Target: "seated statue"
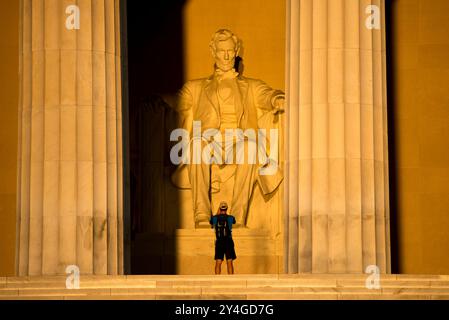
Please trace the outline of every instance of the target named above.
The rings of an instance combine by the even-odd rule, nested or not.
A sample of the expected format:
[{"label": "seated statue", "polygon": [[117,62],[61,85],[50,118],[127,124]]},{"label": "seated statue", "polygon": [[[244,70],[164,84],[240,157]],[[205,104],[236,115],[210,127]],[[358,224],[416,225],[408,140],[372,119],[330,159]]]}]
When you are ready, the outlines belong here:
[{"label": "seated statue", "polygon": [[217,180],[211,172],[217,168],[227,175],[230,167],[234,182],[229,211],[237,219],[236,227],[245,227],[250,199],[256,182],[260,185],[263,194],[272,194],[282,182],[282,174],[278,166],[278,160],[268,155],[267,139],[272,150],[276,146],[279,135],[266,132],[279,112],[283,111],[285,98],[284,92],[273,89],[260,80],[243,77],[235,68],[236,62],[241,46],[241,41],[229,30],[221,29],[214,34],[209,46],[215,62],[215,72],[207,78],[189,81],[183,87],[179,93],[177,103],[173,106],[180,116],[182,132],[172,133],[171,141],[176,141],[181,137],[180,145],[172,149],[171,158],[173,163],[179,165],[172,176],[172,183],[179,188],[190,188],[192,192],[193,211],[196,227],[208,227],[211,214],[211,194]]}]

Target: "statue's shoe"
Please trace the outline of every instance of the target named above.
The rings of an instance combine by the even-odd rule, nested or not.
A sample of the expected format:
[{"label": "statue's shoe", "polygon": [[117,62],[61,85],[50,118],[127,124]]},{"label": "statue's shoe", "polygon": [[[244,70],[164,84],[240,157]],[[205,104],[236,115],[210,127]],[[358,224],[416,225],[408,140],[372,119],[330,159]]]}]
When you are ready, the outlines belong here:
[{"label": "statue's shoe", "polygon": [[199,213],[195,215],[195,227],[198,228],[210,228],[210,215],[202,213]]},{"label": "statue's shoe", "polygon": [[233,225],[233,228],[247,228],[246,223],[246,216],[245,216],[242,214],[237,214],[234,216],[236,220],[236,224]]}]

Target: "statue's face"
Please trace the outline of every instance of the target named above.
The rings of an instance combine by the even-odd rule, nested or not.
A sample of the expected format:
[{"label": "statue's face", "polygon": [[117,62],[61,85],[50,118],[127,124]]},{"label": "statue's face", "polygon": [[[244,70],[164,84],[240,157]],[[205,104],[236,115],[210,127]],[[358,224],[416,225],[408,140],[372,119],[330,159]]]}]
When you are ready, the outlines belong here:
[{"label": "statue's face", "polygon": [[218,41],[216,44],[216,49],[214,53],[215,62],[217,67],[218,68],[225,72],[230,70],[234,67],[235,63],[236,53],[234,41],[232,39],[228,39],[224,41]]}]

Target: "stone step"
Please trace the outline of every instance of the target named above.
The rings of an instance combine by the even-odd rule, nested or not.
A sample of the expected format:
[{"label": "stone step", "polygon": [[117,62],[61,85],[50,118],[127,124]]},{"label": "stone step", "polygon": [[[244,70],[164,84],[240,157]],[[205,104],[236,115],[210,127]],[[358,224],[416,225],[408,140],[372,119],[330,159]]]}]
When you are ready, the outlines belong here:
[{"label": "stone step", "polygon": [[[308,275],[304,276],[272,275],[254,276],[256,275],[208,276],[109,276],[85,276],[81,275],[81,281],[84,286],[118,287],[122,286],[133,287],[178,286],[222,286],[263,286],[308,286],[308,285],[321,287],[358,286],[365,286],[367,275]],[[398,277],[394,275],[383,275],[379,278],[383,286],[411,286],[442,287],[449,286],[449,277],[442,276],[422,278],[418,277]],[[49,276],[47,277],[18,277],[0,278],[0,287],[24,287],[41,286],[48,287],[65,287],[66,276]]]},{"label": "stone step", "polygon": [[199,287],[195,288],[88,288],[90,289],[83,288],[75,290],[55,288],[34,288],[14,289],[6,288],[0,290],[0,296],[6,295],[25,296],[69,296],[100,295],[164,295],[218,295],[223,294],[227,295],[254,294],[274,295],[283,294],[356,294],[383,295],[429,295],[433,294],[440,295],[449,295],[449,289],[425,288],[392,288],[370,289],[355,287],[329,288],[309,287],[300,287],[242,288],[238,287],[224,288],[202,288]]},{"label": "stone step", "polygon": [[283,275],[228,275],[166,276],[160,275],[138,276],[81,276],[80,289],[70,290],[65,288],[66,276],[24,277],[14,277],[0,278],[0,299],[27,299],[31,298],[42,299],[99,299],[205,299],[414,299],[449,299],[449,276],[381,275],[380,289],[368,289],[365,285],[366,275],[360,274],[316,275],[318,274]]}]

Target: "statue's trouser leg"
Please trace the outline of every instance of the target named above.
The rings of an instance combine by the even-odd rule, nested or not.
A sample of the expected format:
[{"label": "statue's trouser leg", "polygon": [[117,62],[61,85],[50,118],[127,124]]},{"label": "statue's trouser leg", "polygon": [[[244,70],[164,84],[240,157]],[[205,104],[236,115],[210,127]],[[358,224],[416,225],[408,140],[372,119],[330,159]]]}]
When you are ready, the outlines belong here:
[{"label": "statue's trouser leg", "polygon": [[[208,221],[210,217],[211,212],[211,208],[209,196],[210,182],[210,165],[200,160],[195,163],[193,161],[193,155],[192,158],[192,162],[189,166],[189,176],[191,184],[192,190],[192,199],[194,212],[195,222],[204,221]],[[202,148],[204,148],[205,143],[201,141]]]},{"label": "statue's trouser leg", "polygon": [[235,216],[237,224],[242,225],[246,225],[246,221],[249,202],[253,189],[256,179],[256,171],[258,167],[254,160],[254,155],[252,161],[248,156],[248,151],[252,148],[248,148],[248,144],[245,140],[244,146],[244,150],[245,156],[243,163],[237,164],[236,167],[235,177],[233,191],[233,196],[232,200],[230,213]]}]

